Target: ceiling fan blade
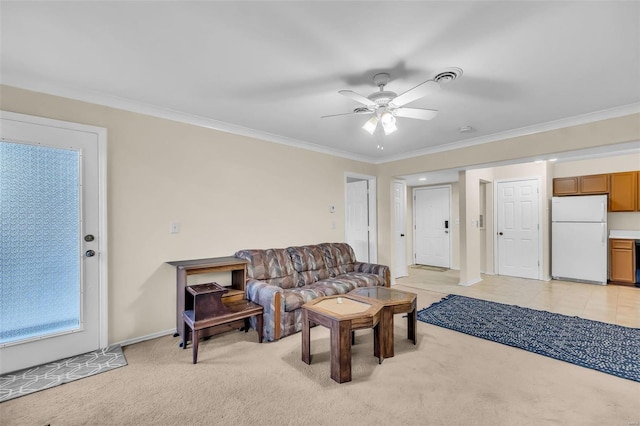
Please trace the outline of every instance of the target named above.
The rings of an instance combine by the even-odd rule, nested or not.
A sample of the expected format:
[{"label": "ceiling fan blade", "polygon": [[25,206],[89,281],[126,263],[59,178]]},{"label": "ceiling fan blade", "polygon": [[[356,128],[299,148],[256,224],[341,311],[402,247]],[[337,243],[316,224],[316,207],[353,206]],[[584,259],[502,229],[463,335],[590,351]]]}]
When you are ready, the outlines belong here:
[{"label": "ceiling fan blade", "polygon": [[376,103],[369,99],[357,93],[350,90],[340,90],[338,93],[352,99],[369,107],[372,107],[376,105]]},{"label": "ceiling fan blade", "polygon": [[328,115],[321,116],[320,118],[325,118],[341,116],[352,115],[372,114],[374,111],[369,110],[365,110],[364,108],[361,110],[357,110],[353,112],[336,114]]},{"label": "ceiling fan blade", "polygon": [[427,109],[412,108],[402,107],[404,108],[399,108],[394,111],[394,113],[397,117],[401,117],[417,119],[424,120],[430,120],[436,116],[439,110]]},{"label": "ceiling fan blade", "polygon": [[397,107],[400,107],[406,104],[410,103],[427,95],[429,91],[440,87],[439,83],[433,80],[427,80],[393,99],[390,103],[391,104]]}]

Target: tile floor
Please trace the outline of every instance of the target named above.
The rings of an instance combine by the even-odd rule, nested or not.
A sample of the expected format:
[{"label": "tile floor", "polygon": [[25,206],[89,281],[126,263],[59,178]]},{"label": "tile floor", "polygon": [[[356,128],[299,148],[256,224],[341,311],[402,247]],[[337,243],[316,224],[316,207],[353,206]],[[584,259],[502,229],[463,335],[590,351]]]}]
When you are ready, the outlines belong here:
[{"label": "tile floor", "polygon": [[409,277],[397,278],[396,284],[406,287],[411,287],[443,294],[455,294],[525,307],[621,325],[628,327],[640,328],[640,288],[615,285],[602,286],[598,285],[553,280],[549,281],[542,281],[504,276],[484,275],[481,282],[469,287],[459,286],[459,271],[451,270],[439,272],[409,267]]}]

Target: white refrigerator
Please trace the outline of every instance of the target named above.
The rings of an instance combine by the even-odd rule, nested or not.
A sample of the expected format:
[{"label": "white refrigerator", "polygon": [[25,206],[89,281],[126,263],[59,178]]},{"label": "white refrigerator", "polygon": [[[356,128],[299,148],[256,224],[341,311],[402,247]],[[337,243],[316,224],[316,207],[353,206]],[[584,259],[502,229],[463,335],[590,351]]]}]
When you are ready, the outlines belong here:
[{"label": "white refrigerator", "polygon": [[552,278],[574,281],[586,282],[607,285],[608,246],[607,225],[607,195],[594,195],[592,196],[575,196],[553,197],[551,214],[552,220],[552,258],[551,271]]}]

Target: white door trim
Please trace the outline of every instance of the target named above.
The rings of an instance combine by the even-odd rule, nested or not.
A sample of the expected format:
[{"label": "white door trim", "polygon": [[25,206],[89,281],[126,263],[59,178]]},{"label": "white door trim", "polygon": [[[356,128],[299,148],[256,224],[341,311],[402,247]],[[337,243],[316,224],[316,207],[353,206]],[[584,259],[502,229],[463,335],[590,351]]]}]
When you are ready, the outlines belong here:
[{"label": "white door trim", "polygon": [[0,118],[4,119],[33,124],[91,133],[96,135],[98,143],[98,154],[99,180],[98,197],[99,201],[98,212],[98,222],[100,239],[98,237],[99,287],[100,306],[99,321],[99,340],[100,348],[108,347],[108,270],[107,215],[107,129],[99,127],[22,114],[0,110]]},{"label": "white door trim", "polygon": [[349,178],[354,178],[368,181],[369,199],[368,211],[369,217],[369,258],[370,263],[377,263],[377,194],[376,177],[374,176],[350,172],[345,172],[344,181],[344,212],[345,234],[344,239],[347,240],[347,213],[346,209],[347,201],[347,183]]},{"label": "white door trim", "polygon": [[503,179],[495,180],[493,185],[494,199],[494,211],[493,218],[494,230],[493,234],[494,246],[494,275],[500,275],[498,245],[498,217],[499,213],[498,198],[498,187],[500,183],[523,181],[532,180],[536,180],[538,184],[538,219],[539,223],[538,230],[538,257],[539,261],[538,268],[538,279],[541,280],[543,276],[542,270],[543,266],[543,247],[542,232],[545,227],[542,221],[542,210],[543,206],[541,200],[541,176],[532,176],[528,177],[524,177]]}]

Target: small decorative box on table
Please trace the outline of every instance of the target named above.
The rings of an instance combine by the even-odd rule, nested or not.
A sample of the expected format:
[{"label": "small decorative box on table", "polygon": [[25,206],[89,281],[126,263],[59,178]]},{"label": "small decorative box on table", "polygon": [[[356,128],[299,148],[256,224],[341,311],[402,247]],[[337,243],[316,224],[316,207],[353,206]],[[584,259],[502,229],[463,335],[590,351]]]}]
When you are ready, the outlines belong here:
[{"label": "small decorative box on table", "polygon": [[187,292],[193,296],[193,310],[187,310],[183,312],[182,348],[186,349],[189,335],[188,330],[192,331],[193,357],[193,363],[197,364],[197,356],[200,330],[225,324],[244,319],[246,333],[249,328],[249,318],[255,316],[257,320],[258,340],[262,344],[263,316],[263,307],[246,300],[241,300],[223,303],[222,296],[229,290],[215,283],[187,286]]}]

